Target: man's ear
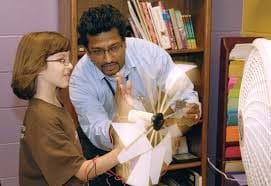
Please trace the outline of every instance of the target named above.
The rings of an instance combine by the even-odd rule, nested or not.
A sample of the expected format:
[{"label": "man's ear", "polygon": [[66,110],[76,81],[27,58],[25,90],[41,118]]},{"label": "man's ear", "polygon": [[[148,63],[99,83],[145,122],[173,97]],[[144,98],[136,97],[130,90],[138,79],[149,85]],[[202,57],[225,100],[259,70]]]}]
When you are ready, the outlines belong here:
[{"label": "man's ear", "polygon": [[84,47],[85,50],[89,58],[90,58],[90,53],[88,49],[89,48]]},{"label": "man's ear", "polygon": [[123,41],[124,48],[126,48],[126,38],[124,38]]}]

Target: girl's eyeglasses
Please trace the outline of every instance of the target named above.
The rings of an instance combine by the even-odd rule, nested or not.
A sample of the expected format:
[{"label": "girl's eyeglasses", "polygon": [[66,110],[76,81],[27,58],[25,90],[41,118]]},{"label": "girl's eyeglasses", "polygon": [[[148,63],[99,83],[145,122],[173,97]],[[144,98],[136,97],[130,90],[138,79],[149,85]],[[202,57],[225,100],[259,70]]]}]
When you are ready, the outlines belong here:
[{"label": "girl's eyeglasses", "polygon": [[45,60],[48,62],[58,62],[64,64],[66,66],[68,66],[70,63],[71,62],[67,59],[65,59],[61,58],[63,59],[59,59]]}]

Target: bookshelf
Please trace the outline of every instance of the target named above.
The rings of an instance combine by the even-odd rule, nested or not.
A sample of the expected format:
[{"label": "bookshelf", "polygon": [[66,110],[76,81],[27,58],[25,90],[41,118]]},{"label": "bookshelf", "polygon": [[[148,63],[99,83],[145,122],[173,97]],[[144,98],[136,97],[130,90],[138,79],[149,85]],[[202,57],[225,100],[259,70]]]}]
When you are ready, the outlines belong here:
[{"label": "bookshelf", "polygon": [[[232,49],[234,48],[235,44],[247,43],[251,43],[256,37],[226,37],[221,39],[220,58],[219,82],[219,102],[217,122],[218,122],[217,135],[217,161],[216,163],[218,168],[224,172],[226,171],[226,163],[229,161],[241,161],[241,157],[226,157],[226,149],[230,147],[239,147],[239,141],[234,140],[230,141],[227,141],[227,131],[227,127],[233,127],[228,125],[229,121],[227,115],[228,105],[230,92],[228,88],[228,84],[230,76],[229,70],[230,68],[230,61],[229,56]],[[227,185],[225,180],[223,176],[218,175],[216,179],[216,185]]]},{"label": "bookshelf", "polygon": [[[189,14],[192,18],[195,36],[197,44],[197,48],[191,49],[181,49],[167,50],[173,59],[187,59],[192,60],[199,66],[201,84],[198,89],[200,100],[202,104],[202,117],[198,125],[195,125],[187,134],[188,144],[190,152],[196,154],[200,157],[200,161],[190,163],[172,164],[164,170],[174,170],[192,168],[197,168],[202,176],[202,181],[203,185],[207,185],[207,135],[208,115],[209,89],[210,55],[210,43],[211,21],[211,0],[162,0],[167,9],[172,8],[180,10],[184,14]],[[106,3],[110,3],[121,11],[128,19],[128,6],[126,0],[113,0],[115,1],[103,0],[96,1],[90,0],[59,0],[59,31],[71,39],[71,62],[75,65],[78,60],[85,52],[78,52],[77,33],[76,29],[78,21],[83,11],[91,7]],[[76,115],[71,104],[66,90],[63,94],[64,102],[65,105],[72,114],[76,122]],[[156,0],[148,0],[148,2],[154,3],[159,2]],[[141,2],[145,0],[138,0]]]}]

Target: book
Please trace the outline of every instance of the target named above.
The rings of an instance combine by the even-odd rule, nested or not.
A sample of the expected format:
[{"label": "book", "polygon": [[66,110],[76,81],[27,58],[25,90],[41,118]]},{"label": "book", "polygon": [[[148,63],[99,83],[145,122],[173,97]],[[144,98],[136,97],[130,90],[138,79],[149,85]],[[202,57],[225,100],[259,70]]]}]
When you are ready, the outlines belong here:
[{"label": "book", "polygon": [[226,173],[233,172],[244,172],[244,167],[242,161],[243,160],[227,160],[229,161],[225,161],[225,171]]},{"label": "book", "polygon": [[178,49],[182,49],[183,47],[182,41],[181,38],[181,34],[180,34],[176,18],[175,11],[173,8],[171,8],[167,11],[169,11],[169,13],[172,24],[174,35],[175,36]]},{"label": "book", "polygon": [[229,55],[229,59],[232,60],[246,60],[248,57],[250,53],[254,47],[252,43],[242,43],[238,44],[235,44],[233,49],[231,51]]},{"label": "book", "polygon": [[146,2],[147,8],[150,16],[154,31],[156,36],[157,42],[159,46],[162,46],[160,41],[159,38],[157,29],[155,25],[154,19],[152,13],[152,6],[150,2]]},{"label": "book", "polygon": [[191,35],[192,44],[192,48],[197,48],[196,40],[193,26],[192,19],[191,15],[188,15],[188,22],[189,28]]},{"label": "book", "polygon": [[194,180],[189,178],[189,176],[193,176],[188,171],[184,170],[174,171],[166,172],[168,173],[161,178],[161,183],[165,184],[169,186],[193,186],[196,184],[190,180]]},{"label": "book", "polygon": [[239,141],[239,130],[238,126],[227,126],[226,129],[226,142],[232,142]]},{"label": "book", "polygon": [[194,48],[193,47],[192,41],[192,37],[189,27],[189,23],[187,17],[187,15],[182,15],[182,19],[184,24],[184,28],[186,36],[187,42],[187,47],[190,49]]},{"label": "book", "polygon": [[194,186],[202,186],[202,176],[196,171],[192,169],[189,169],[188,172],[189,172],[191,176],[189,176],[189,179],[193,179],[190,181],[194,181]]},{"label": "book", "polygon": [[180,36],[181,36],[182,46],[182,48],[186,48],[184,49],[188,48],[187,38],[185,30],[183,21],[181,11],[179,10],[175,10],[175,12],[176,20]]},{"label": "book", "polygon": [[171,47],[170,39],[168,33],[165,23],[162,16],[162,8],[159,6],[153,6],[155,7],[151,7],[151,13],[153,18],[154,24],[155,27],[157,32],[157,36],[159,40],[159,42],[162,48],[166,49],[170,49]]},{"label": "book", "polygon": [[152,42],[156,43],[155,44],[159,45],[158,41],[154,28],[153,21],[150,14],[147,4],[147,2],[140,2],[141,7],[145,17],[147,28],[149,32],[150,37],[151,37]]},{"label": "book", "polygon": [[169,12],[168,10],[163,10],[162,16],[166,26],[170,40],[171,45],[171,49],[178,49],[175,36],[173,30],[172,22],[170,17]]},{"label": "book", "polygon": [[173,27],[171,19],[169,14],[169,10],[167,9],[166,8],[166,7],[163,1],[158,1],[158,5],[161,7],[162,11],[162,16],[166,26],[167,30],[171,45],[171,49],[176,49],[178,48],[177,45],[175,36],[173,32]]},{"label": "book", "polygon": [[238,110],[239,98],[232,97],[228,97],[227,109],[228,111],[233,110]]},{"label": "book", "polygon": [[132,5],[130,0],[127,1],[128,5],[128,9],[131,17],[134,23],[134,24],[142,37],[144,39],[148,40],[148,38],[145,34],[145,32],[144,32],[142,27],[137,16],[135,11]]},{"label": "book", "polygon": [[244,61],[242,60],[231,60],[229,66],[229,77],[237,77],[241,78],[243,73],[244,65]]},{"label": "book", "polygon": [[227,125],[230,126],[237,126],[238,124],[238,111],[236,110],[228,110],[227,113]]},{"label": "book", "polygon": [[143,31],[145,34],[147,40],[151,41],[151,38],[149,32],[147,28],[147,26],[144,14],[138,0],[129,0],[132,2],[134,9],[138,16],[139,21],[143,30]]},{"label": "book", "polygon": [[176,163],[183,163],[192,162],[199,161],[200,159],[199,157],[193,154],[189,153],[185,153],[181,154],[175,154],[173,157],[173,162]]},{"label": "book", "polygon": [[228,146],[230,147],[226,147],[225,152],[225,156],[226,160],[240,160],[241,158],[240,146]]},{"label": "book", "polygon": [[142,37],[139,32],[134,22],[131,17],[128,17],[128,21],[132,29],[134,36],[138,38],[142,38]]}]

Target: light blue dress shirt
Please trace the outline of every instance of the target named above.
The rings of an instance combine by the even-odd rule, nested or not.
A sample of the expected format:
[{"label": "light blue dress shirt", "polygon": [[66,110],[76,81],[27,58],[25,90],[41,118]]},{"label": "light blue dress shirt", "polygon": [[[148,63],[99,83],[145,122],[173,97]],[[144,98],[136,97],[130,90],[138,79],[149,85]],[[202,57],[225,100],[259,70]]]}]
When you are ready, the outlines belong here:
[{"label": "light blue dress shirt", "polygon": [[[109,130],[115,111],[115,106],[114,97],[109,87],[104,78],[108,78],[107,79],[115,91],[116,89],[116,81],[114,77],[106,77],[95,65],[87,55],[84,55],[78,62],[73,71],[71,76],[69,88],[70,97],[76,111],[81,128],[93,144],[97,147],[104,150],[111,150],[112,146],[109,135]],[[148,41],[136,38],[126,38],[125,64],[121,70],[123,77],[128,77],[132,84],[132,96],[135,98],[148,98],[151,92],[158,86],[162,87],[168,74],[172,68],[176,67],[169,54],[158,46]],[[194,102],[198,102],[198,96],[191,86],[190,88],[185,91],[179,99],[189,100]],[[153,94],[151,99],[155,99]]]}]

